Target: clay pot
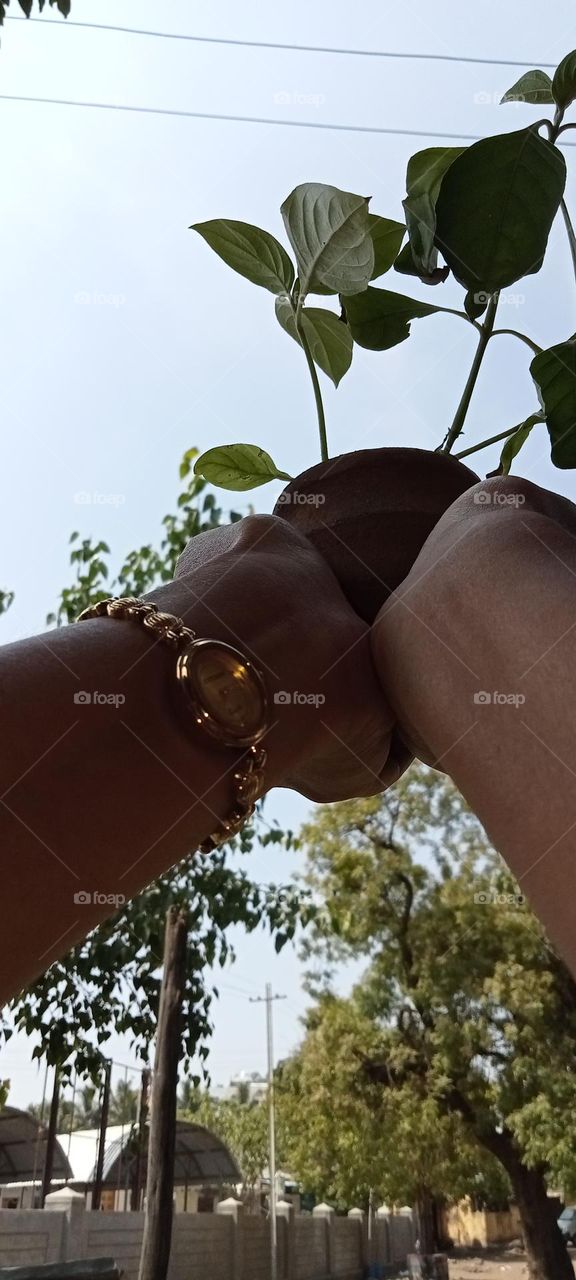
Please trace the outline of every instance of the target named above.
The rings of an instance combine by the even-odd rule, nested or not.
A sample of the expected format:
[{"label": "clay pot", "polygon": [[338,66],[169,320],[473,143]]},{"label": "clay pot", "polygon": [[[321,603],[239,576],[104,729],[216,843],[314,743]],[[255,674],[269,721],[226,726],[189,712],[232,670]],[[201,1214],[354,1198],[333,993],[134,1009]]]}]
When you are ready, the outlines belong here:
[{"label": "clay pot", "polygon": [[452,456],[414,448],[381,448],[347,453],[308,469],[288,484],[277,501],[273,513],[288,520],[308,537],[333,570],[350,602],[361,617],[370,623],[389,595],[407,575],[421,548],[440,517],[456,498],[478,481],[478,476]]}]

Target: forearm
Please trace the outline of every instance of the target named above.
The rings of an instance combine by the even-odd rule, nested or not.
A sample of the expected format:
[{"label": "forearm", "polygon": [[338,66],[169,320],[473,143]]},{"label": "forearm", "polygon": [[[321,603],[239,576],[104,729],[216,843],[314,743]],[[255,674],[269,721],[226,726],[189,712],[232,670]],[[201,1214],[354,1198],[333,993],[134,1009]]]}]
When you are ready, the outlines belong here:
[{"label": "forearm", "polygon": [[[129,898],[214,831],[230,811],[233,798],[232,773],[243,752],[215,745],[179,712],[174,654],[135,623],[103,619],[81,623],[0,650],[3,756],[0,784],[1,897],[4,907],[0,977],[0,1003],[114,910],[114,899]],[[244,636],[233,635],[202,599],[206,592],[205,571],[151,593],[161,608],[180,615],[198,633],[260,650],[264,659],[270,645],[265,626],[244,624]],[[277,724],[267,739],[269,786],[297,753],[286,716],[281,730]],[[74,901],[81,891],[91,895],[90,904]],[[92,695],[89,703],[75,700],[82,691]]]},{"label": "forearm", "polygon": [[[482,821],[496,848],[502,853],[557,946],[575,971],[576,949],[574,922],[576,886],[576,544],[569,517],[564,527],[525,502],[517,509],[484,511],[469,509],[465,522],[449,524],[383,612],[374,637],[380,670],[406,736],[424,758],[450,774]],[[487,702],[477,701],[482,691],[490,696]]]}]

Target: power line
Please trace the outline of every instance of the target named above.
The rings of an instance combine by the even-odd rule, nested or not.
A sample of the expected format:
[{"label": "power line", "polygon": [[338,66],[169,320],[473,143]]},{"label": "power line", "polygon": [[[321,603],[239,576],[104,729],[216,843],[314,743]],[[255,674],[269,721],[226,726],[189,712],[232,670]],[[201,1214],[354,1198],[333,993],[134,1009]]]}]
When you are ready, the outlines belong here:
[{"label": "power line", "polygon": [[[556,64],[505,59],[482,58],[459,55],[419,53],[322,46],[312,46],[287,43],[192,35],[184,33],[173,33],[113,25],[69,20],[65,21],[67,27],[92,29],[157,38],[197,43],[272,50],[346,56],[370,57],[386,59],[437,61],[486,65],[515,66],[522,67],[538,65],[542,68],[555,69]],[[60,18],[27,18],[11,14],[8,21],[26,21],[41,22],[43,26],[50,25],[63,26]]]},{"label": "power line", "polygon": [[[332,131],[342,131],[367,134],[403,136],[474,142],[481,140],[484,135],[374,126],[370,126],[310,121],[289,120],[264,117],[149,107],[133,105],[73,100],[0,93],[0,100],[45,105],[54,105],[156,115],[170,117],[174,117],[297,128],[307,128]],[[561,145],[572,147],[576,144],[563,141]]]}]

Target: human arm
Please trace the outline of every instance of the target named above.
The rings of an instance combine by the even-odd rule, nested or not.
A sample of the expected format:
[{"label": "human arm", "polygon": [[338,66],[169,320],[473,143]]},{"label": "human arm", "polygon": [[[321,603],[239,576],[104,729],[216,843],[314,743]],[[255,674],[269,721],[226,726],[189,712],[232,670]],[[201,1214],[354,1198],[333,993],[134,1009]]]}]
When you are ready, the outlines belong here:
[{"label": "human arm", "polygon": [[502,853],[556,946],[576,972],[575,900],[576,896],[576,509],[569,501],[514,477],[482,482],[457,500],[437,525],[405,581],[381,611],[372,635],[376,666],[405,738],[421,758],[450,774],[482,822],[496,848]]},{"label": "human arm", "polygon": [[[3,910],[0,934],[0,1005],[115,909],[109,898],[131,896],[199,844],[231,810],[233,773],[241,753],[216,745],[178,715],[174,700],[173,655],[136,624],[103,618],[64,628],[0,649],[0,693],[2,736],[0,779],[0,892]],[[283,521],[269,517],[255,517],[195,539],[182,558],[177,579],[150,594],[161,609],[183,618],[199,635],[227,641],[255,660],[269,687],[273,724],[265,739],[268,761],[265,786],[290,785],[323,800],[378,790],[399,771],[389,759],[392,719],[372,669],[367,630],[347,605],[333,577],[305,539]],[[321,693],[325,703],[273,703],[277,690]],[[73,696],[83,691],[111,695],[117,701],[77,703]],[[73,900],[82,891],[91,895],[90,903]]]}]

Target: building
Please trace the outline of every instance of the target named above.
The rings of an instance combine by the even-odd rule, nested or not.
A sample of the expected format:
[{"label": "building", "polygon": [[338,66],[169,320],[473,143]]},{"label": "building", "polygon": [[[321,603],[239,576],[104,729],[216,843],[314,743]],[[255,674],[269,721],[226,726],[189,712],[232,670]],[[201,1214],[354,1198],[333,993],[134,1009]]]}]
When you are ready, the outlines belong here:
[{"label": "building", "polygon": [[[179,1120],[176,1127],[176,1143],[174,1167],[174,1198],[176,1210],[186,1212],[210,1212],[229,1187],[237,1184],[242,1176],[236,1162],[223,1142],[204,1127]],[[46,1130],[29,1113],[6,1107],[0,1114],[0,1208],[34,1208],[40,1205],[42,1176],[46,1151]],[[141,1207],[146,1179],[146,1150],[139,1162],[135,1126],[108,1126],[106,1133],[100,1208],[105,1211],[126,1210]],[[99,1129],[87,1129],[59,1135],[56,1144],[51,1191],[67,1185],[85,1195],[87,1207],[91,1208],[98,1153]]]}]

